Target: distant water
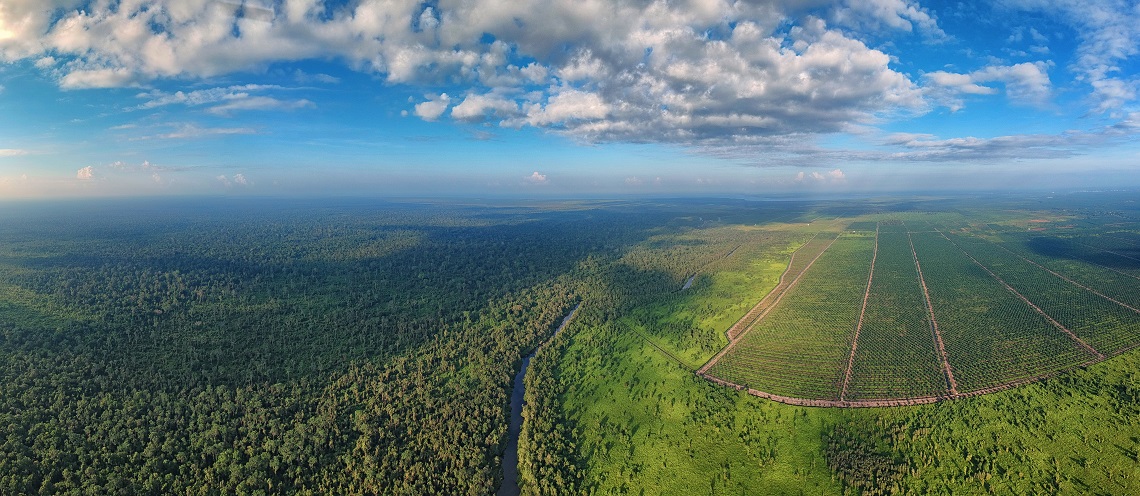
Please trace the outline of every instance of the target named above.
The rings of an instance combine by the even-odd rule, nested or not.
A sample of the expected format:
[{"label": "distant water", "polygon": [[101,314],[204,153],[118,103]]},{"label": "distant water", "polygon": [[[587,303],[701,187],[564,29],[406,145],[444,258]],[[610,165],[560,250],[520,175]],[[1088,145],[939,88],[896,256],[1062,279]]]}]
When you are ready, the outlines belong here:
[{"label": "distant water", "polygon": [[695,280],[696,274],[694,274],[688,278],[684,284],[682,288],[682,291],[690,288]]},{"label": "distant water", "polygon": [[[530,362],[538,348],[523,359],[521,368],[514,378],[510,409],[510,421],[508,427],[508,443],[502,460],[504,472],[504,480],[496,495],[500,496],[517,496],[521,493],[518,484],[518,444],[523,420],[522,415],[522,410],[525,393],[524,378]],[[551,337],[551,339],[563,330],[581,306],[580,302],[562,321]]]}]

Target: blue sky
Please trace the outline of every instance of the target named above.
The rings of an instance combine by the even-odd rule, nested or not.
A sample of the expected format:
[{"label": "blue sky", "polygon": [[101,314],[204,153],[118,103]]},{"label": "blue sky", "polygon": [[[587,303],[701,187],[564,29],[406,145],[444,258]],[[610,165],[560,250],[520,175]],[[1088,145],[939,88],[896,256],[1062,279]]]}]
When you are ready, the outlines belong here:
[{"label": "blue sky", "polygon": [[722,1],[472,0],[462,1],[338,0],[2,0],[0,4],[0,198],[220,194],[245,195],[485,195],[742,194],[1034,187],[1049,188],[1140,186],[1140,4],[1133,0],[946,2],[879,0]]}]

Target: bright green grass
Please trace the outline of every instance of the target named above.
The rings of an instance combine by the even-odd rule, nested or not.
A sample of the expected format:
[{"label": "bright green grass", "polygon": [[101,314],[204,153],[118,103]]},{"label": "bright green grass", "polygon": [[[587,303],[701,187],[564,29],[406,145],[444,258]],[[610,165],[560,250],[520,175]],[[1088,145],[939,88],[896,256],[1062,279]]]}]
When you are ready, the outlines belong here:
[{"label": "bright green grass", "polygon": [[665,297],[655,304],[651,302],[634,309],[621,318],[625,324],[644,334],[694,370],[728,343],[724,333],[746,312],[776,286],[780,276],[786,268],[789,255],[811,236],[798,233],[754,231],[734,252],[699,274],[692,288]]},{"label": "bright green grass", "polygon": [[[838,458],[827,445],[840,429],[854,433],[853,442],[867,446],[893,467],[893,477],[863,482],[864,494],[1140,494],[1140,392],[1140,352],[1130,352],[1091,367],[1004,392],[919,407],[862,409],[805,408],[775,403],[700,380],[621,325],[607,324],[570,330],[571,344],[555,362],[560,379],[559,404],[572,429],[583,484],[567,488],[572,494],[855,494],[861,467],[844,467],[842,479],[826,465]],[[930,230],[921,213],[900,214],[914,230]],[[928,216],[939,223],[964,222],[958,213]],[[705,281],[714,292],[722,280],[714,272]],[[667,308],[684,308],[661,302],[653,309],[668,318]]]},{"label": "bright green grass", "polygon": [[1001,393],[917,407],[860,409],[808,408],[791,406],[757,398],[701,380],[671,361],[639,337],[610,326],[574,329],[571,344],[558,360],[564,415],[571,425],[583,478],[575,494],[843,494],[845,484],[828,469],[826,440],[838,426],[859,432],[858,441],[879,446],[901,474],[895,479],[874,481],[886,494],[1138,494],[1140,456],[1140,352],[1128,353],[1090,368]]},{"label": "bright green grass", "polygon": [[925,494],[1140,494],[1140,353],[1130,352],[1092,367],[1008,391],[968,399],[910,408],[850,410],[840,412],[844,423],[865,426],[886,440],[891,456],[899,460],[905,474],[898,485],[902,493]]},{"label": "bright green grass", "polygon": [[827,411],[792,407],[741,394],[696,377],[640,338],[616,326],[598,328],[580,328],[558,363],[564,390],[561,401],[566,409],[564,415],[574,427],[575,442],[585,470],[580,490],[585,494],[641,494],[652,495],[755,494],[759,487],[767,494],[837,494],[838,482],[832,478],[818,446]]}]

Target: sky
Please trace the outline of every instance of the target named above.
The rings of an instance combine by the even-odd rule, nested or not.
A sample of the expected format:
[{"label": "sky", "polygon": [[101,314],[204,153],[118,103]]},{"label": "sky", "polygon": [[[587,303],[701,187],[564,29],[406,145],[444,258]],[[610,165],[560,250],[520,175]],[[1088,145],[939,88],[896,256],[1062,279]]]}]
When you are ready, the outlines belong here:
[{"label": "sky", "polygon": [[542,197],[589,195],[746,195],[968,189],[1140,187],[1140,3],[1136,0],[1018,0],[934,2],[901,0],[783,1],[671,0],[118,0],[0,0],[0,199],[186,195],[508,195]]}]

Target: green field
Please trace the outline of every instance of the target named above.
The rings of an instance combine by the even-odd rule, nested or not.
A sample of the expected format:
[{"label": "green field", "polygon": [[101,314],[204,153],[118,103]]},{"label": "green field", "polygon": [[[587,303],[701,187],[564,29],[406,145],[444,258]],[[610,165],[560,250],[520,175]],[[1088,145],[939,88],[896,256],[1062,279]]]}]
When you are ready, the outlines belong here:
[{"label": "green field", "polygon": [[853,400],[907,398],[944,395],[948,393],[948,386],[938,355],[928,312],[919,282],[918,275],[906,233],[901,231],[902,223],[883,224],[878,237],[878,252],[865,315],[854,359],[847,397]]},{"label": "green field", "polygon": [[[530,494],[1130,494],[1140,491],[1136,470],[1140,465],[1140,354],[1131,352],[1013,389],[919,406],[887,408],[815,408],[782,404],[692,377],[692,363],[675,361],[652,341],[652,325],[644,320],[640,335],[606,321],[607,305],[599,303],[595,318],[576,321],[561,347],[535,366],[550,373],[548,385],[535,395],[549,400],[549,411],[565,429],[558,433],[558,450],[542,452],[554,466],[570,467],[564,486]],[[865,287],[875,223],[880,229],[874,276],[852,376],[850,399],[897,397],[945,388],[906,231],[912,231],[927,278],[937,315],[964,316],[965,324],[943,323],[951,358],[998,357],[1012,346],[1026,346],[1032,357],[989,365],[981,362],[961,370],[963,394],[1041,370],[1061,371],[1082,354],[1079,347],[936,231],[994,225],[1006,236],[1018,233],[1005,225],[1042,217],[1042,212],[971,207],[966,213],[890,212],[848,226],[846,240],[863,239],[865,258],[849,265],[863,267],[862,282],[852,275],[847,299],[860,300]],[[674,306],[671,294],[641,300],[656,315],[667,315]],[[684,305],[719,305],[694,292]],[[798,284],[765,320],[772,317],[803,288]],[[923,387],[894,378],[889,383],[882,378],[927,377]],[[1066,362],[1040,350],[1057,345]],[[808,279],[815,266],[800,281],[827,288],[826,282]],[[706,287],[716,294],[722,286],[714,276]],[[838,365],[832,361],[828,373],[818,375],[834,378]],[[827,345],[841,356],[851,350]],[[754,275],[767,286],[773,279]],[[745,338],[762,329],[763,320]]]},{"label": "green field", "polygon": [[[1128,304],[1137,293],[1125,280],[1130,274],[1087,262],[1088,252],[1078,263],[1054,258],[1037,262],[1041,255],[1023,254],[1027,249],[944,228],[945,224],[962,225],[961,220],[913,215],[908,219],[887,216],[880,222],[857,221],[816,261],[762,318],[737,337],[704,370],[708,375],[738,386],[795,401],[800,399],[871,405],[883,400],[923,401],[991,391],[1092,363],[1135,346],[1140,340],[1140,311]],[[1013,230],[987,221],[984,231],[998,230],[1007,235]],[[865,303],[863,298],[873,258],[875,263]],[[1090,273],[1115,275],[1093,282]],[[1062,246],[1083,246],[1070,241]],[[807,263],[793,258],[793,265]]]},{"label": "green field", "polygon": [[750,329],[744,332],[724,356],[708,370],[710,374],[746,387],[784,396],[814,399],[838,399],[847,363],[847,355],[861,308],[874,244],[874,234],[842,234],[816,261],[773,311]]}]

